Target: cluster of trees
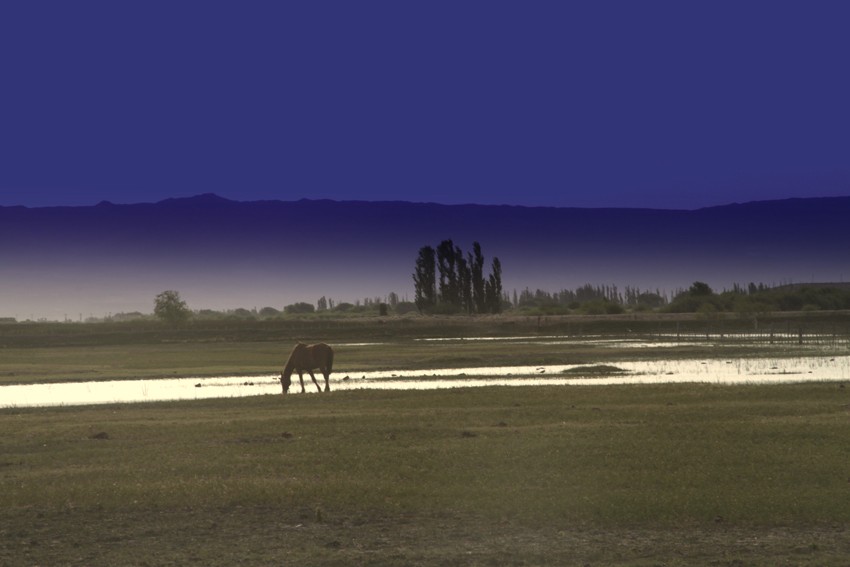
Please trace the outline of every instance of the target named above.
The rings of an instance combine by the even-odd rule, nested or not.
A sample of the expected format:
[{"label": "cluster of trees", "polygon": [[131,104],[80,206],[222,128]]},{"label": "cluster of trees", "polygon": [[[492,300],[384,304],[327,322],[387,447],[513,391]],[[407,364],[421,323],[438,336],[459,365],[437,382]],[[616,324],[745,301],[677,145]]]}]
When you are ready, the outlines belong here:
[{"label": "cluster of trees", "polygon": [[490,274],[485,277],[484,270],[485,261],[479,242],[474,242],[472,252],[465,254],[461,248],[455,245],[451,239],[442,241],[436,248],[427,245],[420,248],[416,261],[413,276],[414,283],[415,305],[421,313],[498,313],[502,311],[502,269],[500,260],[495,256],[492,261]]},{"label": "cluster of trees", "polygon": [[671,300],[666,293],[659,290],[650,292],[627,286],[622,294],[616,286],[592,286],[588,284],[574,290],[562,290],[553,294],[542,290],[531,291],[527,288],[518,294],[514,290],[512,307],[524,313],[561,314],[577,312],[587,314],[616,314],[628,311],[658,311],[674,313],[700,313],[706,315],[723,312],[754,314],[778,311],[806,311],[850,309],[850,285],[835,284],[785,285],[776,287],[752,283],[745,286],[735,284],[731,289],[716,293],[706,282],[696,281],[689,288],[673,291]]},{"label": "cluster of trees", "polygon": [[[222,311],[204,309],[192,311],[177,291],[169,290],[157,295],[154,301],[154,318],[170,324],[182,324],[190,319],[201,320],[219,320],[223,319],[242,320],[268,320],[289,316],[306,315],[318,313],[330,313],[342,315],[353,314],[364,314],[386,316],[390,314],[401,315],[416,311],[414,303],[401,299],[397,293],[392,292],[385,298],[376,297],[357,300],[352,303],[338,301],[322,296],[315,305],[305,302],[298,302],[284,306],[282,310],[271,307],[249,309],[239,308]],[[128,321],[146,319],[151,317],[138,312],[110,315],[106,320],[119,321]]]},{"label": "cluster of trees", "polygon": [[754,314],[775,311],[806,311],[850,309],[850,287],[837,284],[788,285],[773,287],[751,283],[745,287],[736,284],[732,289],[717,293],[706,283],[697,281],[688,289],[677,294],[665,309],[670,312],[696,312],[706,314],[725,312],[750,313]]},{"label": "cluster of trees", "polygon": [[342,302],[323,296],[318,299],[315,306],[309,303],[300,302],[284,306],[283,314],[293,315],[319,313],[356,314],[376,314],[382,316],[386,316],[390,314],[402,315],[416,310],[415,305],[411,302],[400,299],[398,293],[391,292],[385,297],[368,297],[350,302]]},{"label": "cluster of trees", "polygon": [[326,312],[345,313],[365,313],[376,312],[381,315],[387,315],[391,313],[398,315],[402,315],[416,310],[416,306],[405,298],[403,300],[396,292],[390,292],[386,297],[367,297],[362,300],[355,300],[355,303],[334,301],[336,300],[323,296],[318,300],[314,311],[320,313]]},{"label": "cluster of trees", "polygon": [[519,293],[513,292],[512,306],[520,310],[550,313],[564,313],[575,311],[590,314],[614,314],[623,312],[627,308],[634,310],[649,310],[661,308],[668,303],[667,297],[659,289],[654,292],[643,291],[635,287],[628,286],[621,292],[616,285],[596,285],[586,284],[573,290],[563,289],[554,293],[538,289],[533,292],[527,288]]}]

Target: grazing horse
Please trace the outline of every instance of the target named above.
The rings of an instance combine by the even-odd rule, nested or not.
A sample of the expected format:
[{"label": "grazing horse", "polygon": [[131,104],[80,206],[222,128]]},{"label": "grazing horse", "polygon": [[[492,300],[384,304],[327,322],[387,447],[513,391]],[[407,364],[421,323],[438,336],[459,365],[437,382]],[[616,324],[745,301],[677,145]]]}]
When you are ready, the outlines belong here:
[{"label": "grazing horse", "polygon": [[331,347],[323,343],[308,345],[299,342],[294,347],[280,377],[283,393],[286,394],[291,384],[291,376],[294,370],[299,376],[302,392],[305,392],[303,377],[305,371],[309,374],[317,388],[322,391],[313,373],[313,369],[317,369],[323,374],[325,381],[325,392],[329,391],[329,379],[332,369],[334,353]]}]

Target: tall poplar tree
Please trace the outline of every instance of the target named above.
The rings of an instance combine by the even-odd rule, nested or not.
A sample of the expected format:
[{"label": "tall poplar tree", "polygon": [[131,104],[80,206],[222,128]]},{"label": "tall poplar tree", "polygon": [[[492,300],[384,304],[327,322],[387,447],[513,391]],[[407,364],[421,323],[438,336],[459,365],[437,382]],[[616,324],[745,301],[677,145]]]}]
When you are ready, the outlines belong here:
[{"label": "tall poplar tree", "polygon": [[470,314],[474,311],[472,296],[472,282],[470,266],[466,259],[462,250],[458,247],[455,248],[456,258],[455,262],[457,270],[459,289],[459,301],[458,306],[461,311]]},{"label": "tall poplar tree", "polygon": [[419,251],[413,275],[415,287],[414,291],[415,295],[415,303],[420,312],[425,313],[431,312],[436,305],[437,299],[435,250],[430,246],[424,246]]},{"label": "tall poplar tree", "polygon": [[485,289],[485,281],[483,273],[484,269],[484,259],[480,245],[477,241],[473,243],[473,252],[469,257],[469,262],[471,274],[471,282],[472,302],[474,306],[474,311],[478,313],[486,313],[487,307]]},{"label": "tall poplar tree", "polygon": [[448,238],[442,241],[435,249],[430,246],[425,246],[420,249],[413,276],[415,287],[415,302],[420,312],[427,313],[437,310],[441,313],[461,312],[470,314],[475,313],[500,313],[502,306],[502,297],[501,264],[498,258],[493,259],[490,274],[486,279],[484,273],[484,259],[479,242],[473,242],[473,252],[467,255]]},{"label": "tall poplar tree", "polygon": [[436,249],[437,262],[440,274],[439,278],[438,301],[452,307],[459,308],[460,304],[460,288],[456,262],[457,259],[456,250],[452,240],[448,239],[441,242]]},{"label": "tall poplar tree", "polygon": [[492,313],[501,313],[502,292],[501,271],[501,264],[498,258],[494,257],[491,268],[491,272],[486,286],[487,310]]}]

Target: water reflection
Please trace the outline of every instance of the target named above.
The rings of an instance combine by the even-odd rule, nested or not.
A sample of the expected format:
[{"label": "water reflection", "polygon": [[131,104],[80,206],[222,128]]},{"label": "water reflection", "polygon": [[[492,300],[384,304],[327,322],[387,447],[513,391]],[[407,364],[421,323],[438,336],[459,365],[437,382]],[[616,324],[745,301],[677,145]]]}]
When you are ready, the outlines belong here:
[{"label": "water reflection", "polygon": [[[332,376],[332,390],[377,389],[433,389],[488,386],[568,385],[644,384],[702,382],[721,384],[766,383],[814,381],[842,381],[850,379],[850,356],[814,356],[790,358],[752,358],[729,360],[668,360],[615,362],[614,366],[570,365],[522,366],[435,369],[423,370],[338,373]],[[100,404],[233,397],[280,394],[281,388],[275,374],[248,378],[240,377],[192,378],[0,386],[0,407],[20,407]],[[315,386],[310,382],[307,386],[307,393],[316,393]],[[290,391],[300,396],[300,387],[294,384]]]}]

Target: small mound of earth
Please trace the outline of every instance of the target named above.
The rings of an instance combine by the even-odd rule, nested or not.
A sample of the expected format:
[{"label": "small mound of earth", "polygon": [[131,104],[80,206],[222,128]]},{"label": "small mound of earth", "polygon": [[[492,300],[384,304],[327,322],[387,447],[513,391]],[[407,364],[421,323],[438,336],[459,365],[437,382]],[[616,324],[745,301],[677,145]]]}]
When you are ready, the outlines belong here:
[{"label": "small mound of earth", "polygon": [[580,366],[564,370],[560,373],[567,375],[583,376],[594,375],[592,376],[605,375],[622,374],[627,372],[626,370],[612,365],[590,365],[588,366]]}]

